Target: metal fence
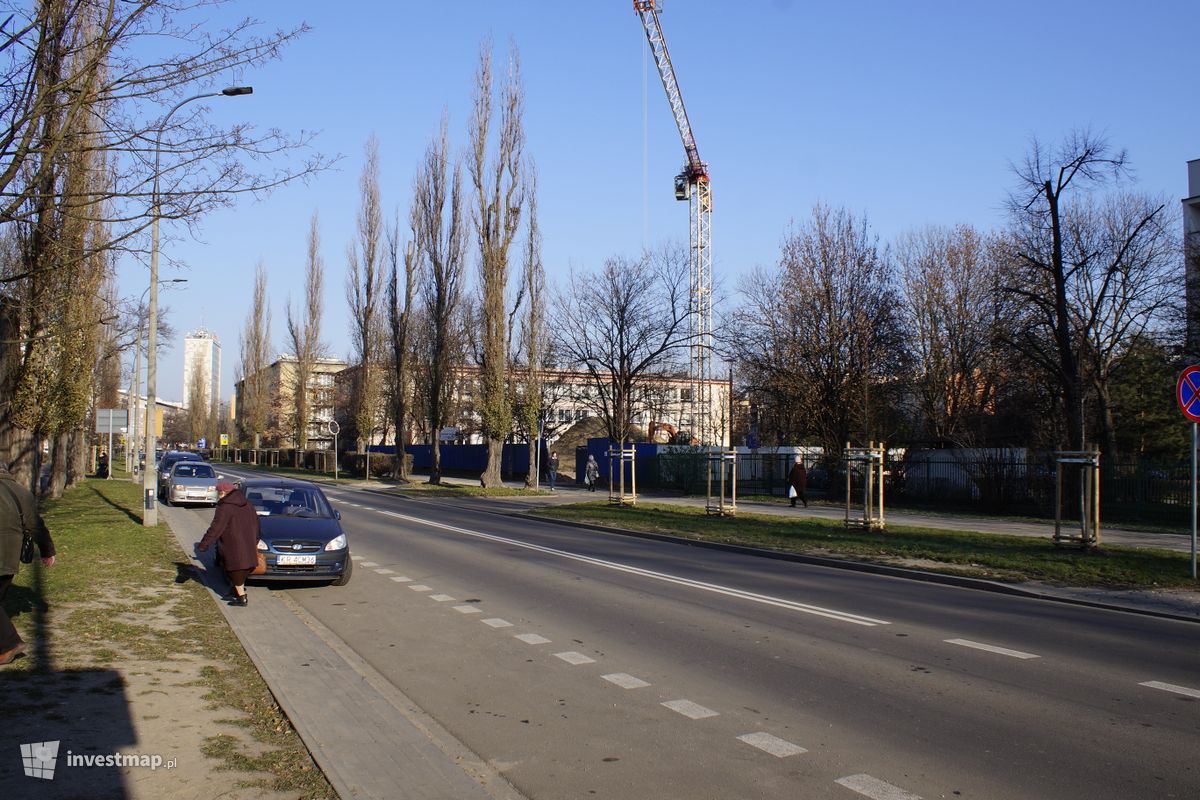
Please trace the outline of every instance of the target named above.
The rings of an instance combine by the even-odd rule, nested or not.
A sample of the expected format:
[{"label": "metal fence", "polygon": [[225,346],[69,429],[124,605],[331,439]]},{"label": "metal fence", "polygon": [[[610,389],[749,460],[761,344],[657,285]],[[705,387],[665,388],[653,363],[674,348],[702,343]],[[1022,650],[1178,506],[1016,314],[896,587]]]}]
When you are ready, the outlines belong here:
[{"label": "metal fence", "polygon": [[[945,456],[940,459],[891,460],[886,462],[884,491],[887,506],[945,510],[968,513],[1054,518],[1056,467],[1054,453],[1028,453],[1018,458]],[[1191,501],[1190,464],[1106,463],[1101,459],[1101,521],[1183,529],[1190,527]],[[639,458],[639,485],[642,490],[677,491],[689,494],[705,494],[705,454],[679,451]],[[738,496],[786,496],[788,473],[795,457],[790,453],[743,453],[738,456]],[[809,497],[844,503],[846,481],[845,462],[805,454]],[[861,499],[862,469],[851,469],[851,497]]]}]

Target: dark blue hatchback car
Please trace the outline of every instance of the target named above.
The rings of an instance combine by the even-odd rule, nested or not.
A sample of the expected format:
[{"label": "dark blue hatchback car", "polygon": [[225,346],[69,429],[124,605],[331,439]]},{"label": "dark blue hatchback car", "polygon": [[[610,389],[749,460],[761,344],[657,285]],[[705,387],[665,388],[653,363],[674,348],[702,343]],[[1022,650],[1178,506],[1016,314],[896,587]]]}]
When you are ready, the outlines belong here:
[{"label": "dark blue hatchback car", "polygon": [[242,481],[240,489],[258,513],[261,530],[259,548],[266,556],[266,573],[252,576],[251,580],[275,580],[328,581],[338,586],[348,584],[352,574],[349,543],[340,523],[340,513],[334,510],[319,487],[311,482],[281,478],[257,478]]}]

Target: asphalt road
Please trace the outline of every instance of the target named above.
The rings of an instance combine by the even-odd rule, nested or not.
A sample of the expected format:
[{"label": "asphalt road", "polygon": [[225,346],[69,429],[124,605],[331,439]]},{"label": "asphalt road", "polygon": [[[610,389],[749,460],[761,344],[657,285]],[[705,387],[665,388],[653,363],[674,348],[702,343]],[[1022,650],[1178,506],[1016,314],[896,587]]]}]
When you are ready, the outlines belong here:
[{"label": "asphalt road", "polygon": [[1192,798],[1200,796],[1200,625],[686,547],[486,513],[478,502],[395,498],[348,489],[328,489],[350,535],[356,575],[346,588],[295,585],[284,590],[417,704],[530,798],[935,798]]}]

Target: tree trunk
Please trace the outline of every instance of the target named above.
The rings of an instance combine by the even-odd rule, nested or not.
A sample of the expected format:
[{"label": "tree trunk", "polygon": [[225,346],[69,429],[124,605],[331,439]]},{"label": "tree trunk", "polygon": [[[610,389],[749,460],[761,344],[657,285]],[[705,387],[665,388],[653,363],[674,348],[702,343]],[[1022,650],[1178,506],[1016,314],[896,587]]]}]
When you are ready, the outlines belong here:
[{"label": "tree trunk", "polygon": [[435,485],[440,485],[441,481],[441,463],[440,440],[436,432],[432,440],[431,454],[431,465],[429,483]]},{"label": "tree trunk", "polygon": [[531,434],[528,438],[528,468],[524,488],[527,489],[534,489],[537,485],[537,451],[539,439]]},{"label": "tree trunk", "polygon": [[501,474],[501,466],[503,451],[503,440],[494,438],[487,438],[487,466],[480,479],[481,487],[486,488],[497,488],[503,485]]}]

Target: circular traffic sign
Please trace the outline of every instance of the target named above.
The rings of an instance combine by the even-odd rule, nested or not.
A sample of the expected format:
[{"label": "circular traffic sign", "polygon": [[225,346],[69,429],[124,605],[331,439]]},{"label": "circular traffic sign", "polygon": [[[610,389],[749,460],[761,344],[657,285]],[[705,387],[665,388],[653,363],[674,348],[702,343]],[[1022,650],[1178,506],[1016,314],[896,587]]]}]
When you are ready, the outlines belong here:
[{"label": "circular traffic sign", "polygon": [[[340,428],[339,424],[335,421],[331,420],[328,424],[328,429],[331,434],[335,435],[339,432]],[[1197,380],[1200,382],[1200,379]]]},{"label": "circular traffic sign", "polygon": [[1180,375],[1177,382],[1177,400],[1184,415],[1191,421],[1195,423],[1200,423],[1200,364],[1186,367]]}]

